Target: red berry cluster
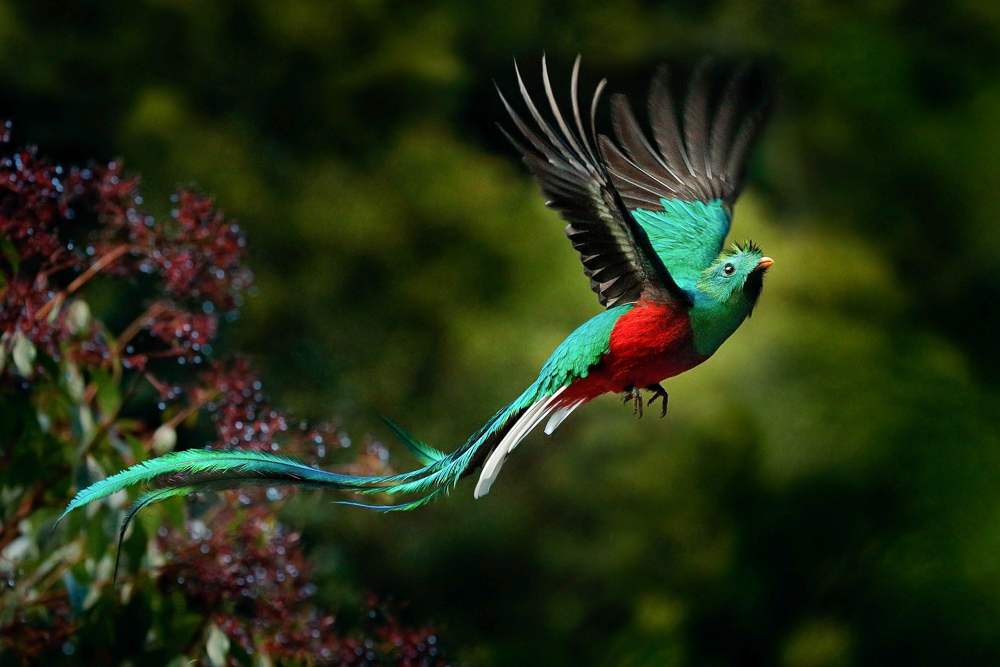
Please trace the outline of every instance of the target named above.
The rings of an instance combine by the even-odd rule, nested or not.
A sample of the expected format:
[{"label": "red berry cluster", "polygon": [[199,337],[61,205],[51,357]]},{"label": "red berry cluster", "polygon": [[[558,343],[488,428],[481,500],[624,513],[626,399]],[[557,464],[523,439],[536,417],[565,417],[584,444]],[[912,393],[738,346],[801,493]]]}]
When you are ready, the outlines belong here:
[{"label": "red berry cluster", "polygon": [[437,646],[437,637],[433,628],[407,629],[372,597],[369,601],[369,625],[362,636],[344,636],[339,633],[333,616],[317,612],[309,603],[317,589],[310,579],[312,565],[302,556],[299,535],[285,529],[265,507],[244,502],[219,507],[197,520],[187,522],[186,531],[161,528],[156,541],[167,563],[161,568],[159,582],[165,592],[180,590],[193,606],[210,611],[213,622],[246,654],[257,653],[298,663],[366,667],[445,667],[446,663]]},{"label": "red berry cluster", "polygon": [[259,450],[275,450],[279,447],[273,438],[280,433],[289,429],[285,418],[264,401],[261,382],[251,370],[247,358],[238,358],[227,364],[215,364],[201,376],[202,385],[217,389],[217,395],[207,406],[212,415],[219,438],[217,445],[224,448],[236,447]]},{"label": "red berry cluster", "polygon": [[[124,176],[120,162],[66,170],[39,157],[36,148],[29,147],[0,158],[0,330],[8,353],[22,337],[36,349],[58,360],[62,352],[110,365],[119,358],[125,368],[146,369],[151,359],[169,357],[185,362],[200,363],[217,330],[217,314],[238,308],[253,276],[242,264],[246,242],[238,225],[226,221],[210,199],[187,189],[174,196],[176,206],[165,223],[142,210],[137,177]],[[163,298],[156,301],[121,335],[117,349],[109,349],[99,332],[90,330],[80,309],[73,310],[72,295],[98,273],[132,278],[150,274]],[[9,141],[9,123],[4,123],[0,143]],[[143,330],[145,346],[136,345],[136,338]]]},{"label": "red berry cluster", "polygon": [[248,287],[252,278],[250,272],[241,264],[246,243],[238,225],[226,222],[222,214],[214,209],[212,200],[190,191],[183,191],[176,197],[178,203],[172,214],[174,221],[170,252],[161,254],[157,259],[165,280],[168,293],[179,299],[204,299],[223,310],[230,310],[241,305],[243,291]]},{"label": "red berry cluster", "polygon": [[[381,664],[390,664],[400,667],[447,667],[447,663],[438,648],[438,639],[433,628],[409,629],[402,627],[396,617],[383,607],[376,606],[375,600],[369,599],[369,616],[376,624],[373,634],[379,639],[378,644],[385,655],[392,656],[392,661],[385,660]],[[353,665],[358,663],[347,662],[346,664]]]},{"label": "red berry cluster", "polygon": [[167,344],[179,357],[198,363],[202,361],[205,349],[211,351],[210,341],[216,336],[218,322],[214,316],[204,313],[194,313],[174,308],[163,307],[150,315],[148,321],[149,333],[155,338]]},{"label": "red berry cluster", "polygon": [[22,664],[28,665],[41,664],[38,658],[55,647],[64,647],[79,627],[79,623],[72,613],[66,591],[54,594],[47,600],[43,611],[36,609],[26,612],[16,612],[14,622],[0,629],[0,648],[7,644],[16,647]]},{"label": "red berry cluster", "polygon": [[265,505],[249,505],[238,502],[218,506],[200,519],[187,522],[187,531],[161,528],[157,540],[167,564],[161,569],[160,583],[169,588],[178,588],[197,604],[211,610],[219,610],[227,619],[231,613],[249,622],[253,633],[278,636],[283,627],[299,620],[292,615],[316,590],[308,578],[311,568],[302,555],[298,536],[277,522],[272,512]]},{"label": "red berry cluster", "polygon": [[[27,341],[32,347],[59,361],[64,353],[72,360],[81,363],[105,365],[110,358],[110,351],[104,333],[72,304],[55,311],[49,307],[58,294],[49,288],[46,278],[40,275],[33,278],[12,275],[0,288],[0,353],[11,354],[22,341]],[[33,364],[31,369],[21,369],[21,374],[28,375],[34,368]],[[17,368],[8,364],[4,366],[12,372]]]},{"label": "red berry cluster", "polygon": [[[171,198],[177,205],[171,210],[171,219],[164,223],[140,209],[143,200],[138,191],[138,178],[124,176],[120,162],[111,162],[104,166],[93,166],[85,169],[71,168],[67,177],[67,187],[73,199],[85,201],[97,216],[98,231],[90,236],[84,252],[98,258],[116,257],[102,270],[123,275],[152,274],[160,279],[164,293],[176,301],[198,301],[207,312],[232,310],[241,304],[243,292],[249,287],[253,277],[242,262],[246,241],[238,225],[226,221],[222,213],[215,209],[213,200],[193,191],[183,190]],[[65,212],[71,219],[76,217],[74,209],[67,207]]]},{"label": "red berry cluster", "polygon": [[64,262],[71,267],[83,258],[66,248],[59,238],[56,225],[67,218],[68,202],[73,194],[67,194],[65,186],[67,176],[61,167],[52,165],[38,158],[35,149],[28,148],[0,158],[0,192],[4,193],[0,200],[0,230],[3,236],[5,269],[16,273],[19,263],[42,257],[45,264]]}]

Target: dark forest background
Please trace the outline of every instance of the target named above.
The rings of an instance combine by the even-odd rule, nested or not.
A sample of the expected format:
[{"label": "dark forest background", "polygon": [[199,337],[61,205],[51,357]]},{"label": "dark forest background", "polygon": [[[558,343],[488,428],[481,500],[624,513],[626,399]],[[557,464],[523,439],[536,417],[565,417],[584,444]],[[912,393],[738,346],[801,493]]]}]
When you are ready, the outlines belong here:
[{"label": "dark forest background", "polygon": [[[114,2],[0,0],[0,117],[13,119],[17,143],[37,143],[53,159],[77,163],[118,158],[142,176],[146,205],[163,216],[176,185],[196,184],[246,230],[257,290],[217,347],[250,353],[275,401],[307,419],[338,420],[354,440],[390,437],[376,418],[382,412],[431,444],[450,451],[531,381],[552,348],[599,309],[563,232],[494,123],[508,123],[493,86],[515,92],[514,58],[534,91],[541,91],[540,58],[546,52],[557,91],[566,99],[571,60],[583,53],[583,90],[603,78],[642,107],[650,74],[663,61],[685,70],[704,54],[763,62],[782,92],[736,212],[733,239],[754,238],[775,261],[756,315],[704,366],[669,383],[671,414],[639,421],[612,395],[585,406],[550,439],[534,435],[516,452],[489,497],[473,502],[471,482],[417,513],[385,516],[330,504],[331,498],[305,492],[285,512],[318,565],[318,596],[336,609],[358,589],[396,597],[439,626],[465,665],[781,665],[788,666],[996,664],[1000,661],[1000,261],[1000,5],[990,0],[841,2],[823,0],[678,2],[489,0],[213,2],[170,0]],[[131,312],[109,287],[87,295],[94,312],[111,325],[127,323]]]}]

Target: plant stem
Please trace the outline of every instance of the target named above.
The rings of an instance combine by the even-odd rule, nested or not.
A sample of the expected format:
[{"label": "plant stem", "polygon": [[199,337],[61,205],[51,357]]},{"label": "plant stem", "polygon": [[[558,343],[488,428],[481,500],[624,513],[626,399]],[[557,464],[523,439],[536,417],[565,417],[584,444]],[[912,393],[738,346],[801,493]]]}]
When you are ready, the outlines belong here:
[{"label": "plant stem", "polygon": [[36,320],[45,319],[54,307],[61,304],[67,296],[71,295],[97,274],[113,262],[132,249],[131,245],[122,245],[107,253],[95,262],[66,288],[43,306],[35,315]]}]

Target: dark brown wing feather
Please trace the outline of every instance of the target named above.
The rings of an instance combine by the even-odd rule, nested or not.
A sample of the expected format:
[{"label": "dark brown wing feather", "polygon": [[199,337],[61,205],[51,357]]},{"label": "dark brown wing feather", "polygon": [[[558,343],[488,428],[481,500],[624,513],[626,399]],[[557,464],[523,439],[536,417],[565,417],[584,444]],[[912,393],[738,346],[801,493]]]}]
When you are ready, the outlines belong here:
[{"label": "dark brown wing feather", "polygon": [[550,110],[558,129],[553,128],[540,113],[528,93],[519,72],[517,76],[522,97],[541,134],[536,133],[520,118],[501,93],[500,97],[515,125],[530,145],[525,146],[503,131],[522,155],[524,161],[540,186],[549,206],[557,210],[567,222],[566,233],[573,246],[579,253],[587,276],[602,305],[608,307],[635,302],[644,294],[661,301],[670,301],[683,308],[691,307],[690,299],[676,284],[651,246],[645,232],[632,217],[614,186],[601,155],[594,146],[593,115],[604,81],[597,87],[592,105],[590,139],[584,130],[577,99],[578,78],[580,59],[574,65],[571,84],[574,128],[569,126],[555,101],[548,75],[546,62],[543,57],[543,79]]},{"label": "dark brown wing feather", "polygon": [[748,159],[766,119],[771,103],[769,92],[750,85],[754,73],[748,68],[737,69],[718,91],[710,62],[705,60],[696,68],[683,104],[682,122],[678,118],[678,108],[671,93],[669,71],[662,67],[652,81],[649,99],[649,117],[656,145],[655,150],[641,130],[626,99],[619,95],[613,96],[611,111],[617,145],[602,135],[600,144],[614,183],[629,211],[638,208],[658,210],[660,198],[690,201],[707,201],[720,198],[730,209],[741,192]]}]

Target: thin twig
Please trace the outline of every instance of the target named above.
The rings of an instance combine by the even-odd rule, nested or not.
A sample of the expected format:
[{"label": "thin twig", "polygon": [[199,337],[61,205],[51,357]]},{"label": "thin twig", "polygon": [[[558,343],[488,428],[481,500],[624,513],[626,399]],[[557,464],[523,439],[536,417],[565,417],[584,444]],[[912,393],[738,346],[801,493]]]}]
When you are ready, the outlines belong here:
[{"label": "thin twig", "polygon": [[53,308],[61,304],[66,298],[74,293],[88,281],[110,264],[132,249],[131,245],[122,245],[104,255],[79,276],[65,289],[44,305],[35,315],[36,320],[45,319]]},{"label": "thin twig", "polygon": [[66,296],[71,295],[91,278],[110,264],[132,249],[131,245],[123,245],[116,248],[103,256],[70,284],[65,291]]},{"label": "thin twig", "polygon": [[137,335],[140,331],[151,323],[154,318],[166,309],[166,305],[162,301],[158,301],[153,304],[141,315],[134,320],[121,334],[118,339],[118,347],[119,355],[124,350],[129,341]]}]

